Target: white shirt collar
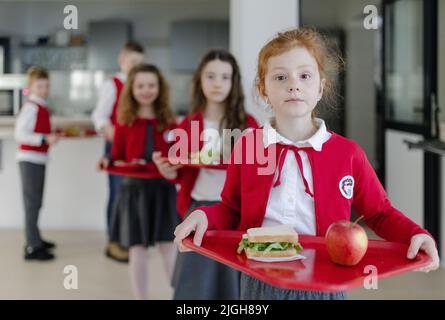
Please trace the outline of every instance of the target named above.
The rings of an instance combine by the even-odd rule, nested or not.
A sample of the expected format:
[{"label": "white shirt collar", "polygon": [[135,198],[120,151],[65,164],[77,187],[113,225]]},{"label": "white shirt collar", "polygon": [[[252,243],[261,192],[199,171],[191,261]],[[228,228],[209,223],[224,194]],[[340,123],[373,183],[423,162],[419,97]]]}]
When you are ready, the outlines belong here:
[{"label": "white shirt collar", "polygon": [[30,94],[29,98],[27,98],[31,101],[33,101],[41,105],[46,106],[47,106],[47,100],[44,99],[34,94]]},{"label": "white shirt collar", "polygon": [[312,135],[309,139],[295,142],[295,143],[281,135],[273,128],[269,121],[266,121],[264,128],[263,141],[265,148],[272,144],[279,143],[289,145],[293,145],[299,147],[311,147],[317,151],[322,151],[322,145],[327,141],[328,141],[331,135],[327,130],[324,120],[319,118],[315,118],[315,122],[318,129],[313,136]]}]

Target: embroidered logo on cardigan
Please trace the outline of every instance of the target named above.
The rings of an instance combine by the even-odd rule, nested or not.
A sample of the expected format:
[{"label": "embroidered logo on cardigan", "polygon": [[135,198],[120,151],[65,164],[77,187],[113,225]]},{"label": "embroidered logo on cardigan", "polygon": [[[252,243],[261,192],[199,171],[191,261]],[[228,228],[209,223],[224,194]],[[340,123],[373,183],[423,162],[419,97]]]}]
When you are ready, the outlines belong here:
[{"label": "embroidered logo on cardigan", "polygon": [[339,187],[341,193],[346,199],[350,199],[353,197],[354,179],[353,177],[348,175],[349,176],[345,176],[340,180]]}]

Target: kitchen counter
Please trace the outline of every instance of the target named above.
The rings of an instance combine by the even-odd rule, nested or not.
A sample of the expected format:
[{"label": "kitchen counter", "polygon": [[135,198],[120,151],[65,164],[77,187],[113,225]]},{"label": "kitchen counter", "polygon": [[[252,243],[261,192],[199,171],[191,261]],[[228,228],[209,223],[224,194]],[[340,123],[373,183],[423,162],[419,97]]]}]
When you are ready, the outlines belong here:
[{"label": "kitchen counter", "polygon": [[[73,127],[73,126],[82,128],[83,129],[95,129],[91,118],[87,117],[66,117],[54,116],[50,118],[53,129],[60,128]],[[14,135],[14,129],[16,118],[15,116],[0,116],[0,139],[13,139]]]},{"label": "kitchen counter", "polygon": [[[104,148],[104,141],[101,136],[86,138],[64,138],[52,147],[49,153],[49,161],[46,174],[45,191],[40,224],[42,229],[54,228],[63,229],[88,229],[105,230],[105,217],[107,198],[107,175],[96,171],[96,162],[102,157]],[[0,228],[23,228],[23,204],[19,171],[16,156],[18,143],[14,139],[14,128],[16,117],[0,117],[0,191],[2,207],[2,214],[0,218]],[[85,128],[93,127],[91,119],[87,118],[52,117],[53,128],[65,128],[74,126]]]},{"label": "kitchen counter", "polygon": [[[63,139],[50,149],[49,160],[46,173],[44,199],[39,223],[42,230],[53,229],[85,229],[104,230],[107,199],[108,194],[107,183],[107,174],[96,171],[96,164],[103,154],[104,142],[102,137],[79,139]],[[23,228],[23,204],[19,171],[16,158],[17,144],[13,139],[3,139],[0,144],[0,196],[2,207],[2,213],[0,217],[0,229],[9,228]]]}]

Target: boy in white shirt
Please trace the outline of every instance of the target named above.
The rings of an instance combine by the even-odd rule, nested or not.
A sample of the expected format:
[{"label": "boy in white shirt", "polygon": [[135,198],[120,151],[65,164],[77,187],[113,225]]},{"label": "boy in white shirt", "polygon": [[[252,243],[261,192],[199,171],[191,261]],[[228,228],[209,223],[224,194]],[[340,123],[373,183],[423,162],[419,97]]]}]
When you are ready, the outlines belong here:
[{"label": "boy in white shirt", "polygon": [[47,100],[49,93],[49,77],[46,70],[38,67],[32,67],[28,72],[28,84],[30,92],[30,96],[21,109],[16,121],[15,132],[15,139],[20,144],[17,156],[19,163],[22,184],[22,188],[25,211],[25,228],[26,242],[24,260],[49,260],[54,259],[54,256],[49,250],[55,247],[55,243],[45,241],[41,238],[38,226],[38,219],[43,196],[46,164],[48,160],[48,153],[49,147],[53,145],[58,141],[58,137],[51,133],[50,115],[47,106]]},{"label": "boy in white shirt", "polygon": [[[121,93],[128,74],[133,67],[142,63],[144,59],[144,49],[138,42],[130,41],[125,44],[120,53],[118,58],[118,62],[121,71],[111,78],[106,81],[100,93],[96,107],[92,114],[92,118],[97,132],[103,133],[105,140],[105,152],[107,155],[111,153],[112,143],[114,135],[114,129],[117,122],[117,110]],[[112,216],[112,209],[115,197],[118,191],[121,181],[121,176],[109,175],[109,195],[107,207],[107,225],[108,237],[110,234],[110,229]],[[106,248],[105,252],[107,256],[117,261],[128,262],[128,252],[116,243],[109,243]]]}]

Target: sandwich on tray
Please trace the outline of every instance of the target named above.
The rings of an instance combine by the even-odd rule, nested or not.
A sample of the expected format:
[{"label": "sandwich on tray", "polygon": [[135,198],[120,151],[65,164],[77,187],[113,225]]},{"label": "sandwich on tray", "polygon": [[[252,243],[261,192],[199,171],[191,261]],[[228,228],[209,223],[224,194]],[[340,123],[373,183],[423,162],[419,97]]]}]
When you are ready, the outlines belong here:
[{"label": "sandwich on tray", "polygon": [[279,226],[255,228],[248,229],[246,234],[244,234],[242,239],[239,244],[237,252],[239,255],[244,249],[248,259],[257,257],[266,258],[272,258],[291,257],[297,255],[303,248],[298,242],[298,234],[290,225],[279,225]]}]

